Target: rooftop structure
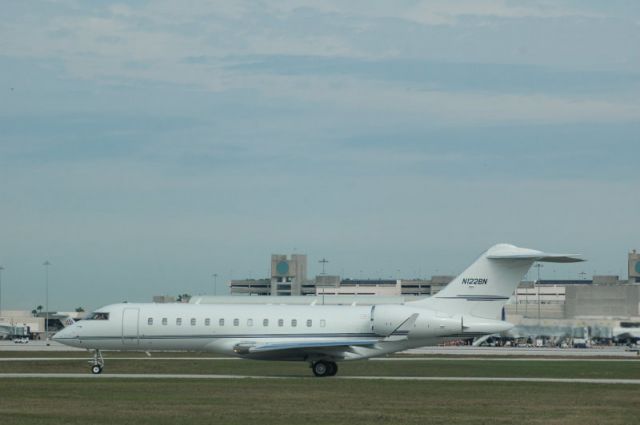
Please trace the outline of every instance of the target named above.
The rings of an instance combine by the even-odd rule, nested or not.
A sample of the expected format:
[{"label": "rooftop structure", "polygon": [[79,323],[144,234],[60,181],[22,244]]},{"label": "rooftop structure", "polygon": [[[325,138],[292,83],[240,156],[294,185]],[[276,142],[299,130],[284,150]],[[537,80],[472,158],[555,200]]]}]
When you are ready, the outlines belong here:
[{"label": "rooftop structure", "polygon": [[640,253],[637,253],[635,249],[628,254],[628,269],[629,283],[640,283]]}]

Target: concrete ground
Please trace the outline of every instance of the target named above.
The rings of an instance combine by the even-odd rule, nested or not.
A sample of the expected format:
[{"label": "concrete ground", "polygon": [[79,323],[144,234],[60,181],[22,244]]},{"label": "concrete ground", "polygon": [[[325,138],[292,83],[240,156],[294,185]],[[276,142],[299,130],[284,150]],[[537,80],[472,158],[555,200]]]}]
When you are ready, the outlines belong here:
[{"label": "concrete ground", "polygon": [[408,350],[402,354],[431,355],[454,355],[477,356],[533,356],[556,357],[637,357],[639,352],[629,350],[625,347],[601,347],[578,349],[580,348],[515,347],[487,347],[458,346],[454,347],[426,347]]},{"label": "concrete ground", "polygon": [[[93,375],[88,373],[0,373],[0,379],[14,378],[27,379],[67,379],[71,378],[80,379],[163,379],[171,380],[180,379],[250,379],[289,380],[294,379],[305,380],[318,379],[310,376],[306,377],[244,375],[180,374],[125,374],[121,373]],[[323,379],[354,380],[380,380],[403,381],[446,381],[469,382],[515,382],[593,384],[613,384],[640,385],[640,379],[592,379],[570,378],[531,378],[509,377],[432,377],[410,376],[337,376]]]},{"label": "concrete ground", "polygon": [[[603,347],[579,349],[568,348],[564,349],[560,348],[511,347],[486,347],[457,346],[453,347],[429,347],[407,350],[402,354],[421,355],[452,355],[475,356],[527,356],[560,357],[604,357],[613,358],[617,357],[628,358],[638,357],[638,352],[629,350],[625,347]],[[70,347],[52,341],[47,345],[46,341],[31,341],[26,344],[20,344],[4,340],[0,344],[0,351],[48,351],[52,352],[69,351],[87,351],[83,349]]]}]

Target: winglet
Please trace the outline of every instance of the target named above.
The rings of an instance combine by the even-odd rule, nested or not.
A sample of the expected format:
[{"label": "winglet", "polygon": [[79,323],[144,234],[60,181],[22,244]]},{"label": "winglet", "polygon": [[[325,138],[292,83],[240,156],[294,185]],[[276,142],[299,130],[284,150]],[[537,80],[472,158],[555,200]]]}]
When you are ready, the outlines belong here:
[{"label": "winglet", "polygon": [[385,340],[393,340],[406,339],[410,331],[413,327],[420,313],[415,313],[410,316],[391,332],[385,336]]}]

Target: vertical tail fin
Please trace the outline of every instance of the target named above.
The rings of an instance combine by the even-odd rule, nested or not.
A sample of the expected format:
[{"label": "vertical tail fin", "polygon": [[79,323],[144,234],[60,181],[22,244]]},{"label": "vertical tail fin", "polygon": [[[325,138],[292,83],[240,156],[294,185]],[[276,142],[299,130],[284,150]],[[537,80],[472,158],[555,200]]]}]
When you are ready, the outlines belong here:
[{"label": "vertical tail fin", "polygon": [[511,296],[519,283],[535,261],[555,262],[574,262],[583,261],[574,255],[556,254],[550,254],[535,250],[522,248],[507,244],[499,244],[492,247],[482,254],[475,262],[437,294],[429,298],[412,303],[448,314],[470,315],[489,319],[500,320],[502,308]]}]

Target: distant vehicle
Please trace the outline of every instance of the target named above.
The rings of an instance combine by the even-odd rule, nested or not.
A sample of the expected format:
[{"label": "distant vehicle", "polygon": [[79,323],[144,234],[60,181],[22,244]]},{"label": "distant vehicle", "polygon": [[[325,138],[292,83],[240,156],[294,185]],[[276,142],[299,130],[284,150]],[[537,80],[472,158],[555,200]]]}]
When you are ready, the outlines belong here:
[{"label": "distant vehicle", "polygon": [[6,339],[10,339],[15,343],[29,343],[29,336],[30,330],[29,326],[11,326],[2,326],[2,332],[6,337]]},{"label": "distant vehicle", "polygon": [[585,327],[577,327],[572,330],[572,342],[573,348],[589,348],[590,346],[589,329]]},{"label": "distant vehicle", "polygon": [[502,309],[524,275],[536,261],[565,263],[583,261],[573,255],[551,254],[506,244],[498,244],[484,252],[475,262],[437,294],[429,298],[398,305],[347,306],[343,305],[302,305],[212,304],[115,304],[98,309],[85,319],[58,332],[53,339],[66,345],[94,350],[91,373],[101,373],[104,365],[101,350],[181,350],[214,352],[248,359],[300,361],[308,362],[316,376],[334,376],[337,372],[337,362],[375,357],[421,346],[436,345],[448,340],[468,339],[509,330],[513,325],[502,320]]},{"label": "distant vehicle", "polygon": [[612,334],[614,341],[618,342],[635,343],[640,342],[640,322],[620,322],[619,326],[612,329]]}]

